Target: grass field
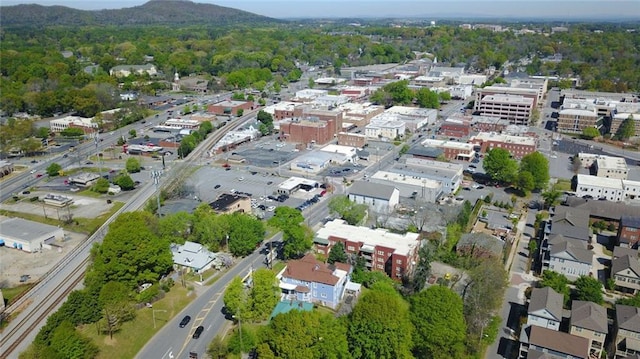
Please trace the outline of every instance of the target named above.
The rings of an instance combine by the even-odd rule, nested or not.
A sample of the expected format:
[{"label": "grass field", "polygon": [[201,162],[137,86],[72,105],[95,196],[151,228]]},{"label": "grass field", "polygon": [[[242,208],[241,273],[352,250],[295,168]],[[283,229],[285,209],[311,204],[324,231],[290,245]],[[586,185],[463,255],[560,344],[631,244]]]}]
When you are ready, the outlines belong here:
[{"label": "grass field", "polygon": [[[119,358],[133,358],[152,337],[157,332],[172,318],[178,314],[191,300],[195,298],[195,295],[187,295],[187,289],[180,286],[176,285],[171,290],[164,298],[157,302],[153,303],[153,308],[143,308],[137,311],[136,318],[132,321],[124,323],[119,331],[113,335],[113,339],[110,339],[108,334],[98,334],[96,324],[85,325],[79,329],[83,334],[92,339],[95,344],[100,348],[100,352],[96,359]],[[154,328],[153,311],[155,311],[155,320],[156,328]]]},{"label": "grass field", "polygon": [[3,296],[9,306],[12,304],[13,299],[20,295],[22,293],[28,290],[35,285],[35,283],[31,283],[29,284],[22,284],[12,288],[3,288],[2,291]]},{"label": "grass field", "polygon": [[558,179],[558,181],[553,187],[554,190],[560,191],[562,192],[567,191],[571,191],[571,181],[569,180],[562,179]]}]

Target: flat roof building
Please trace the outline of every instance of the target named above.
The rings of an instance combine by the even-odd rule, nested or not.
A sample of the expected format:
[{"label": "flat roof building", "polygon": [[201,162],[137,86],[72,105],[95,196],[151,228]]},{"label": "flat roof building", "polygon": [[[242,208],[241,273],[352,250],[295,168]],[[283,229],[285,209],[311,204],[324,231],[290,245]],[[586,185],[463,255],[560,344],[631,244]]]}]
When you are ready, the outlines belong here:
[{"label": "flat roof building", "polygon": [[435,203],[442,194],[442,186],[441,182],[430,179],[425,176],[423,177],[416,173],[410,174],[397,173],[386,171],[378,171],[369,177],[369,181],[393,186],[399,190],[399,196],[414,199],[419,198],[424,201],[430,203]]},{"label": "flat roof building", "polygon": [[627,179],[628,174],[629,170],[625,159],[620,157],[604,156],[598,156],[592,166],[593,172],[596,176],[601,177],[623,179]]},{"label": "flat roof building", "polygon": [[290,195],[292,193],[300,189],[309,191],[315,188],[319,187],[319,183],[315,180],[297,177],[290,177],[278,186],[277,193]]},{"label": "flat roof building", "polygon": [[480,151],[485,153],[495,148],[501,148],[507,150],[515,158],[521,158],[537,150],[537,143],[536,138],[505,135],[495,133],[481,132],[469,140],[469,143],[480,146]]},{"label": "flat roof building", "polygon": [[230,214],[238,212],[251,214],[251,202],[249,197],[243,195],[228,193],[223,193],[213,202],[209,203],[209,205],[216,213],[223,214]]},{"label": "flat roof building", "polygon": [[62,228],[40,223],[19,218],[14,218],[0,217],[0,245],[29,252],[36,252],[45,249],[51,249],[51,245],[57,240],[64,240],[64,232]]},{"label": "flat roof building", "polygon": [[424,147],[430,147],[440,149],[443,151],[443,155],[446,159],[451,160],[464,160],[469,161],[475,157],[476,152],[473,144],[465,143],[454,141],[440,140],[430,139],[426,139],[421,142]]},{"label": "flat roof building", "polygon": [[481,116],[487,116],[496,117],[510,121],[511,124],[529,124],[532,112],[535,107],[535,100],[529,97],[511,94],[494,94],[483,96],[480,100],[480,102],[476,104],[477,110]]},{"label": "flat roof building", "polygon": [[336,219],[325,224],[316,234],[314,241],[318,252],[327,255],[334,244],[338,241],[344,242],[346,252],[350,254],[362,255],[365,260],[365,265],[368,269],[386,272],[393,280],[401,280],[404,276],[411,275],[418,260],[418,251],[420,244],[419,234],[408,232],[404,234],[393,233],[381,228],[375,229],[348,225],[344,220]]}]

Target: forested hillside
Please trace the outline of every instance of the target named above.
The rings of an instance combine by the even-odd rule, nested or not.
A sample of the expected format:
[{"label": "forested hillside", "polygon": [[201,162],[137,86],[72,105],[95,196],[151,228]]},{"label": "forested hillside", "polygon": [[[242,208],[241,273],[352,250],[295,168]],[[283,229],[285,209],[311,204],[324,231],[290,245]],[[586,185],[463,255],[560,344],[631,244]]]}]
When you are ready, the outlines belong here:
[{"label": "forested hillside", "polygon": [[185,0],[152,0],[142,5],[130,8],[88,11],[74,9],[61,6],[21,5],[1,7],[0,12],[0,21],[4,27],[11,26],[55,26],[62,25],[66,26],[89,25],[149,25],[153,24],[174,25],[188,25],[205,24],[219,26],[253,23],[257,24],[276,23],[281,21],[235,9],[209,4],[196,3]]}]

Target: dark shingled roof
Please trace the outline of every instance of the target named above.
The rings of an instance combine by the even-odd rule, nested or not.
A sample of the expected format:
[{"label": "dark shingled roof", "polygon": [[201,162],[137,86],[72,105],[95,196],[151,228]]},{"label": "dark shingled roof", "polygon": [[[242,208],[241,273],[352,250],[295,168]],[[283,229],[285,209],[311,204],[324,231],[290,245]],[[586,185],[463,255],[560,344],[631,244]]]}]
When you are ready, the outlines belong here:
[{"label": "dark shingled roof", "polygon": [[407,153],[407,154],[418,157],[423,157],[436,158],[444,153],[442,149],[433,147],[416,146],[411,148],[410,148]]},{"label": "dark shingled roof", "polygon": [[612,260],[611,273],[615,274],[628,269],[634,272],[636,275],[640,277],[640,265],[637,258],[630,255],[625,255],[621,257]]},{"label": "dark shingled roof", "polygon": [[607,314],[605,308],[593,302],[573,300],[572,304],[571,317],[570,321],[572,326],[583,328],[602,333],[608,333]]},{"label": "dark shingled roof", "polygon": [[575,358],[581,358],[588,359],[589,355],[589,341],[587,338],[581,337],[558,331],[534,325],[527,328],[530,331],[529,336],[529,344],[548,349],[555,352],[562,353],[573,356]]},{"label": "dark shingled roof", "polygon": [[633,332],[640,333],[640,308],[624,305],[616,305],[616,320],[618,328],[628,330]]},{"label": "dark shingled roof", "polygon": [[[590,200],[572,196],[567,198],[563,207],[568,207],[587,211],[591,217],[596,217],[604,219],[619,221],[622,216],[638,216],[638,207],[627,205],[623,203],[608,201]],[[557,206],[556,208],[561,208],[561,206]]]},{"label": "dark shingled roof", "polygon": [[549,287],[542,288],[534,288],[531,293],[531,297],[528,309],[528,313],[530,313],[545,309],[558,321],[562,320],[564,296]]},{"label": "dark shingled roof", "polygon": [[554,209],[555,212],[551,219],[551,234],[561,234],[566,237],[570,238],[574,238],[586,241],[590,239],[591,232],[589,228],[589,212],[583,210],[561,206],[556,206]]},{"label": "dark shingled roof", "polygon": [[349,194],[352,195],[388,200],[390,199],[396,187],[389,185],[382,184],[371,182],[361,181],[357,181],[352,184],[349,188]]},{"label": "dark shingled roof", "polygon": [[621,216],[620,223],[622,226],[627,227],[636,228],[640,228],[640,216],[629,216],[623,215],[625,216]]}]

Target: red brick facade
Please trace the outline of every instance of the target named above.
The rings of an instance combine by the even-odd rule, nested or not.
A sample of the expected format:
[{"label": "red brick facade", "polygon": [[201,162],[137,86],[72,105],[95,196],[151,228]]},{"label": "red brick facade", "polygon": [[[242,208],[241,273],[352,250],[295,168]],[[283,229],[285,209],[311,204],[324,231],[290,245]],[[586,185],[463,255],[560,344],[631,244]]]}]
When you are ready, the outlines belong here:
[{"label": "red brick facade", "polygon": [[338,145],[355,147],[358,148],[363,148],[367,142],[366,136],[359,134],[355,134],[344,132],[338,133]]},{"label": "red brick facade", "polygon": [[630,248],[636,248],[640,239],[640,218],[630,217],[622,217],[618,230],[618,242],[622,245],[628,246]]},{"label": "red brick facade", "polygon": [[469,136],[471,130],[471,126],[469,121],[465,120],[460,120],[450,121],[446,120],[440,127],[440,135],[451,137],[460,138]]},{"label": "red brick facade", "polygon": [[473,138],[468,142],[481,147],[480,152],[485,153],[492,149],[497,148],[501,148],[507,150],[514,158],[519,159],[528,154],[532,153],[536,151],[536,145],[521,144],[510,142],[506,142],[490,140],[483,140]]},{"label": "red brick facade", "polygon": [[390,247],[380,246],[375,246],[373,251],[362,250],[364,243],[360,242],[352,241],[337,237],[331,236],[329,239],[329,245],[324,245],[316,244],[316,252],[327,255],[334,244],[339,241],[343,243],[347,254],[358,255],[362,256],[366,261],[365,265],[368,269],[378,271],[385,272],[391,278],[395,280],[401,280],[406,275],[411,275],[413,272],[413,263],[417,262],[418,256],[417,250],[409,257],[405,255],[395,254],[395,249]]},{"label": "red brick facade", "polygon": [[208,106],[207,111],[218,115],[222,115],[229,114],[236,115],[238,114],[238,110],[242,109],[244,111],[252,110],[254,107],[254,103],[251,101],[235,101],[232,103],[225,101],[220,103],[219,103]]}]

